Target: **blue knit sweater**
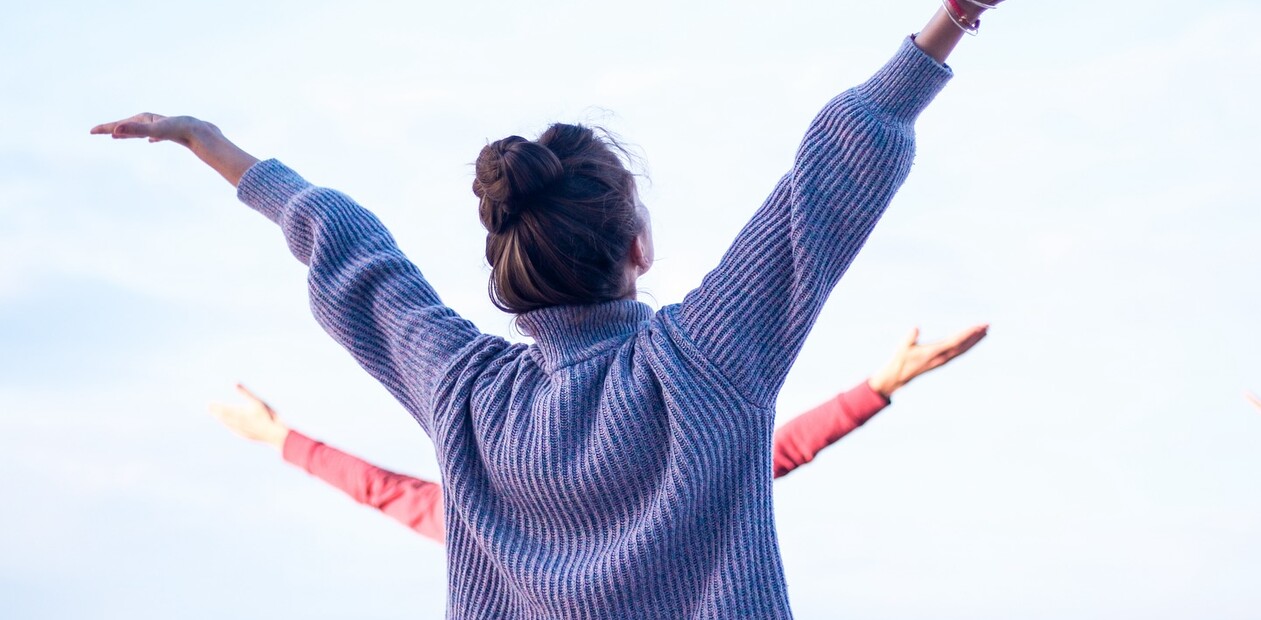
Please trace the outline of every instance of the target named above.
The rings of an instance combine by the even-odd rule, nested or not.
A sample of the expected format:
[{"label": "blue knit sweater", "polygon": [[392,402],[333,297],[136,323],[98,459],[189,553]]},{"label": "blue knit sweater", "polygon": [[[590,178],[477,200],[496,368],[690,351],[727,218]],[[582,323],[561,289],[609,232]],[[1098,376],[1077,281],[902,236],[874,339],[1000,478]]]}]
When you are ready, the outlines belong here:
[{"label": "blue knit sweater", "polygon": [[405,406],[434,441],[445,488],[450,618],[578,619],[787,618],[791,616],[773,519],[770,451],[776,395],[821,307],[911,169],[914,119],[950,78],[950,72],[906,40],[893,59],[869,80],[831,100],[809,127],[793,164],[714,270],[681,303],[655,311],[637,301],[545,308],[520,316],[520,326],[537,341],[530,347],[485,334],[446,306],[376,218],[344,194],[312,185],[274,159],[254,165],[240,181],[239,198],[281,226],[293,254],[308,266],[312,308],[321,325]]}]

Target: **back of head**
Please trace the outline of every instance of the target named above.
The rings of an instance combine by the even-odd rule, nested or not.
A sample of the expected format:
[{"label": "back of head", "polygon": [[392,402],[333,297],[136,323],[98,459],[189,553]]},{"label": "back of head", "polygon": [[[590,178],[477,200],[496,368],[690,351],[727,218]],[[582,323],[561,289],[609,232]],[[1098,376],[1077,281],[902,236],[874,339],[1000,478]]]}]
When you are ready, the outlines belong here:
[{"label": "back of head", "polygon": [[473,192],[480,199],[479,215],[487,230],[486,257],[492,269],[489,288],[492,303],[503,310],[518,314],[549,306],[596,303],[624,298],[633,291],[633,282],[627,282],[625,267],[632,244],[643,226],[637,213],[634,177],[619,157],[620,148],[610,139],[580,125],[554,124],[534,142],[515,135],[492,143],[483,148],[477,160]]}]

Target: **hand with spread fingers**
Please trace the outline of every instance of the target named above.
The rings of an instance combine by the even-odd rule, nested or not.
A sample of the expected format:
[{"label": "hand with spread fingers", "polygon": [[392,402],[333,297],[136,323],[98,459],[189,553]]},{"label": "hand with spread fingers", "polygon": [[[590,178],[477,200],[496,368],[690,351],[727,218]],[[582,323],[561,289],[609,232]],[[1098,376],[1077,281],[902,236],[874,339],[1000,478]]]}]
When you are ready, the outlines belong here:
[{"label": "hand with spread fingers", "polygon": [[966,329],[950,338],[933,343],[919,344],[919,328],[914,329],[899,348],[892,360],[869,379],[869,384],[873,390],[888,398],[896,391],[918,376],[943,365],[966,352],[976,344],[986,337],[989,325],[983,324]]},{"label": "hand with spread fingers", "polygon": [[242,405],[231,405],[215,403],[210,406],[211,413],[233,432],[244,438],[270,445],[281,450],[291,430],[281,422],[272,408],[242,385],[238,384],[235,389],[248,401]]}]

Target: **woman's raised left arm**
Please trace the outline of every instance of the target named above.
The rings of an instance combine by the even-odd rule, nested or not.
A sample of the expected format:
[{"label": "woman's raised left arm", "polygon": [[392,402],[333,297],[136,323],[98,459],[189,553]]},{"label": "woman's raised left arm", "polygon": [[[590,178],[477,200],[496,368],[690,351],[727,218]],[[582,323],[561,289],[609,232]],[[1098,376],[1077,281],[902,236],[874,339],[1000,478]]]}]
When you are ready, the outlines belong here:
[{"label": "woman's raised left arm", "polygon": [[475,326],[444,305],[416,266],[407,259],[381,221],[343,193],[313,185],[276,160],[259,161],[227,140],[215,126],[193,118],[143,114],[95,127],[91,133],[112,135],[116,138],[148,138],[151,142],[170,141],[187,147],[238,188],[238,198],[280,226],[294,256],[310,268],[308,279],[312,310],[320,324],[410,411],[428,433],[432,428],[432,397],[438,382],[464,348],[480,335]]}]

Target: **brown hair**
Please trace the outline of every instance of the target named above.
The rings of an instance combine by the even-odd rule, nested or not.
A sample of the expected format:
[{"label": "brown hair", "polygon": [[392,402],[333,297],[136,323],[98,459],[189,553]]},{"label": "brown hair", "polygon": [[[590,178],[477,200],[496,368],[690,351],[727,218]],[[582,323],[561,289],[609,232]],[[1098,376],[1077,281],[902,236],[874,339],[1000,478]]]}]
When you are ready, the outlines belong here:
[{"label": "brown hair", "polygon": [[492,269],[488,288],[492,302],[502,310],[517,314],[555,305],[588,304],[624,298],[629,292],[623,269],[632,246],[643,225],[637,213],[634,176],[623,163],[624,150],[613,139],[582,125],[552,124],[535,142],[513,135],[485,146],[477,158],[473,193],[480,199],[479,216],[487,231],[486,257]]}]

